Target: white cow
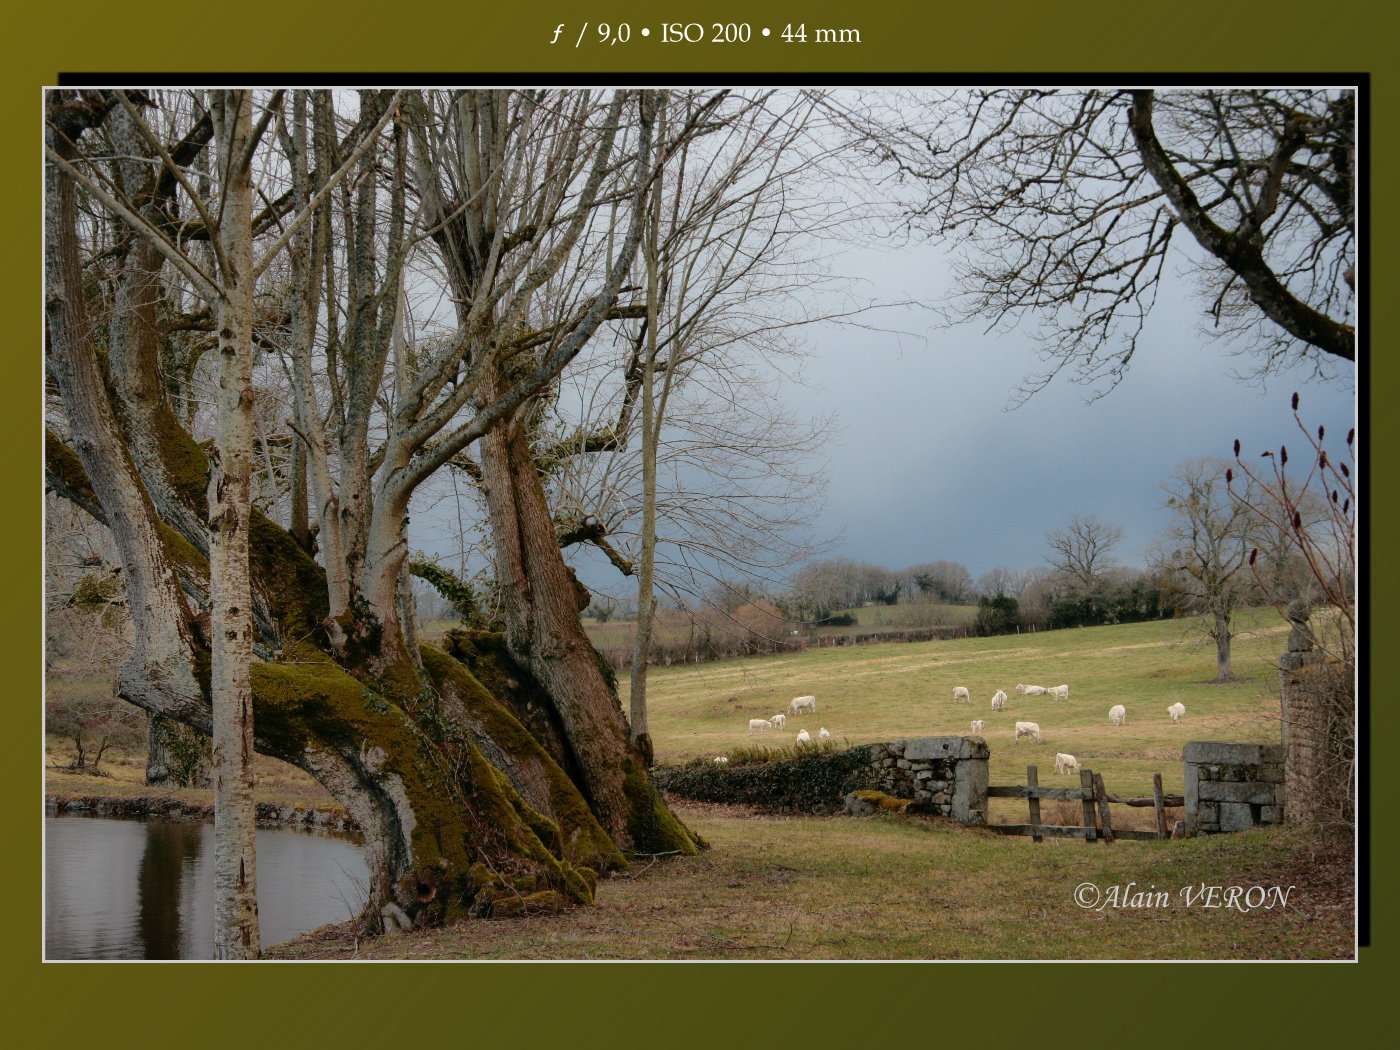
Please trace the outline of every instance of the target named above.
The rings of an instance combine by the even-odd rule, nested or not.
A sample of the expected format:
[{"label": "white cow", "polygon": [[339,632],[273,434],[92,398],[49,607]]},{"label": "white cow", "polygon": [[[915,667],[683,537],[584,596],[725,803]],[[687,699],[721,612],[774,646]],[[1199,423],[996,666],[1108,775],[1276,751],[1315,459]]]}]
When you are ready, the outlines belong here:
[{"label": "white cow", "polygon": [[1068,774],[1081,772],[1075,756],[1068,754],[1056,753],[1055,772]]},{"label": "white cow", "polygon": [[810,737],[808,732],[804,729],[799,732],[796,739],[796,743],[810,743]]},{"label": "white cow", "polygon": [[969,690],[965,687],[959,686],[953,688],[953,702],[956,703],[960,701],[965,702],[970,704],[971,702]]},{"label": "white cow", "polygon": [[713,760],[716,765],[723,766],[727,765],[729,760],[724,756],[716,756]]},{"label": "white cow", "polygon": [[828,730],[824,727],[822,727],[819,732],[819,739],[829,739],[831,735]]},{"label": "white cow", "polygon": [[971,723],[971,731],[974,733],[979,733],[983,732],[984,724],[984,720],[973,720]]},{"label": "white cow", "polygon": [[991,706],[994,711],[1003,711],[1007,698],[1005,691],[998,690],[994,695],[991,701]]},{"label": "white cow", "polygon": [[815,713],[815,696],[796,697],[790,702],[787,714],[797,715],[804,711]]},{"label": "white cow", "polygon": [[1185,715],[1186,710],[1183,704],[1177,702],[1170,706],[1167,710],[1171,718],[1173,723],[1177,723]]},{"label": "white cow", "polygon": [[1044,695],[1049,691],[1044,687],[1040,686],[1017,684],[1016,689],[1024,695]]},{"label": "white cow", "polygon": [[752,735],[754,730],[758,729],[760,733],[764,732],[773,727],[769,721],[761,719],[751,719],[749,722],[749,735]]},{"label": "white cow", "polygon": [[769,720],[775,729],[784,729],[786,715],[781,713],[770,716]]},{"label": "white cow", "polygon": [[1115,706],[1110,709],[1109,716],[1110,723],[1115,726],[1120,726],[1126,724],[1126,710],[1125,706],[1120,704]]},{"label": "white cow", "polygon": [[1051,697],[1057,699],[1067,700],[1069,692],[1069,685],[1059,685],[1061,686],[1052,687],[1047,691]]},{"label": "white cow", "polygon": [[1023,736],[1033,737],[1036,742],[1040,742],[1040,728],[1037,723],[1029,722],[1022,722],[1018,721],[1015,725],[1015,742],[1019,742],[1019,739]]}]

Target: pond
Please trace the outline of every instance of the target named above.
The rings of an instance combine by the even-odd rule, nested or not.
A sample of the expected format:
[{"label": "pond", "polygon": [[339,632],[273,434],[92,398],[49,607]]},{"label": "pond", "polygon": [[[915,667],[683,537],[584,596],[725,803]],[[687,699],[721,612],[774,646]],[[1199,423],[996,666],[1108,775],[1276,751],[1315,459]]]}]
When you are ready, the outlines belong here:
[{"label": "pond", "polygon": [[[79,815],[46,816],[45,839],[45,958],[52,960],[107,959],[211,959],[213,953],[214,829],[211,824],[166,822]],[[264,948],[325,924],[344,920],[356,911],[369,875],[362,848],[347,835],[296,828],[259,828],[256,841],[260,931]]]}]

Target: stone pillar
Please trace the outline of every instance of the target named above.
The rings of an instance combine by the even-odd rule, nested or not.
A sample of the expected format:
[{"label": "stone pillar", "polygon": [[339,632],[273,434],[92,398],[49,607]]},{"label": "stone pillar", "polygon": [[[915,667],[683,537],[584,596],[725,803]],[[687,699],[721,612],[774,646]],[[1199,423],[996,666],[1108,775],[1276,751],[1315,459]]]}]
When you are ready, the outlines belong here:
[{"label": "stone pillar", "polygon": [[918,810],[951,817],[965,824],[980,825],[987,822],[987,799],[989,747],[981,736],[901,739],[872,747],[872,780],[884,791],[896,797],[911,799]]},{"label": "stone pillar", "polygon": [[1238,831],[1257,826],[1279,824],[1283,818],[1284,747],[1277,745],[1197,741],[1187,743],[1182,751],[1185,768],[1185,824],[1188,835]]},{"label": "stone pillar", "polygon": [[1285,752],[1285,783],[1283,802],[1288,820],[1309,821],[1315,818],[1313,801],[1317,794],[1313,787],[1318,770],[1320,719],[1314,703],[1314,691],[1305,687],[1304,669],[1323,661],[1324,655],[1314,650],[1314,640],[1309,624],[1309,608],[1306,602],[1296,600],[1288,606],[1286,615],[1291,625],[1286,652],[1279,657],[1282,733],[1282,740]]}]

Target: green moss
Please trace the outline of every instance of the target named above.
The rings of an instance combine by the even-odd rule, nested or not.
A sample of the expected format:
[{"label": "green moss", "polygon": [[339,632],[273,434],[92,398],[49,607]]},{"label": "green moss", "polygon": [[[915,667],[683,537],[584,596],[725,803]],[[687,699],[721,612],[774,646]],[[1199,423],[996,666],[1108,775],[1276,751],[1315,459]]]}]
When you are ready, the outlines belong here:
[{"label": "green moss", "polygon": [[328,588],[324,569],[316,563],[288,532],[254,508],[250,522],[249,557],[254,577],[269,603],[272,615],[284,638],[298,638],[308,636],[329,614]]},{"label": "green moss", "polygon": [[659,792],[652,784],[645,769],[640,763],[630,758],[623,761],[624,792],[629,804],[627,827],[635,853],[659,853],[677,851],[687,855],[695,854],[703,845],[670,811]]},{"label": "green moss", "polygon": [[445,901],[462,896],[453,890],[469,873],[467,842],[472,830],[466,825],[463,793],[441,753],[425,740],[402,712],[368,691],[358,680],[330,662],[302,664],[253,664],[252,671],[254,694],[254,728],[261,750],[294,760],[307,750],[325,750],[346,754],[367,754],[377,748],[385,754],[383,772],[397,777],[412,805],[416,822],[411,835],[416,868],[402,878],[410,897],[419,882],[434,887]]},{"label": "green moss", "polygon": [[556,892],[547,890],[534,893],[527,896],[509,895],[496,898],[491,902],[492,909],[491,916],[497,918],[514,917],[531,911],[552,910],[556,903]]},{"label": "green moss", "polygon": [[168,557],[179,567],[184,567],[193,575],[207,577],[209,570],[208,562],[204,555],[179,533],[163,521],[158,520],[158,529]]},{"label": "green moss", "polygon": [[449,569],[425,558],[417,557],[410,560],[410,573],[423,579],[435,588],[441,596],[451,602],[463,623],[477,626],[483,621],[477,605],[475,593],[470,584],[462,580]]},{"label": "green moss", "polygon": [[452,632],[457,638],[457,651],[466,652],[462,647],[468,639],[481,645],[473,648],[476,673],[469,672],[463,662],[428,644],[419,646],[424,670],[440,694],[453,697],[481,727],[482,731],[507,753],[536,760],[548,782],[549,804],[554,819],[550,824],[568,845],[569,854],[606,871],[626,868],[625,859],[589,808],[580,791],[551,755],[479,680],[479,673],[492,677],[502,673],[494,658],[504,654],[504,637],[490,632]]},{"label": "green moss", "polygon": [[151,422],[153,426],[167,481],[180,499],[188,506],[196,511],[201,519],[207,518],[207,492],[209,464],[207,455],[180,423],[167,404],[159,403],[153,407]]},{"label": "green moss", "polygon": [[45,429],[45,466],[74,496],[100,507],[101,503],[92,487],[79,457],[50,430]]}]

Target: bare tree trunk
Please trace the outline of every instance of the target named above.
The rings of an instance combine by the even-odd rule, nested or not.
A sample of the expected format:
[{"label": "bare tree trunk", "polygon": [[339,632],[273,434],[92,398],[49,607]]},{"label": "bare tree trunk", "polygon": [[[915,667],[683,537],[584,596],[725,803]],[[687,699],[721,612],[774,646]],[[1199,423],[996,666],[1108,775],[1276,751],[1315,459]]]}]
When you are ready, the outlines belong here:
[{"label": "bare tree trunk", "polygon": [[1214,618],[1214,628],[1212,632],[1217,648],[1217,676],[1215,681],[1221,683],[1233,680],[1231,657],[1231,648],[1230,615],[1216,611],[1212,614]]},{"label": "bare tree trunk", "polygon": [[[511,655],[529,669],[554,702],[584,782],[580,786],[599,821],[618,844],[640,850],[696,850],[696,839],[670,812],[648,779],[641,751],[630,742],[619,702],[604,676],[601,660],[584,632],[580,618],[580,587],[564,562],[520,413],[489,431],[481,441],[481,463]],[[499,373],[485,382],[484,400],[498,397]]]},{"label": "bare tree trunk", "polygon": [[226,90],[215,95],[212,106],[220,172],[224,179],[219,235],[227,267],[218,304],[219,341],[217,454],[208,484],[212,629],[211,679],[215,829],[215,957],[221,959],[258,958],[260,949],[256,888],[253,787],[252,632],[249,542],[253,456],[252,324],[253,276],[250,167],[242,158],[251,130],[251,92]]},{"label": "bare tree trunk", "polygon": [[[661,187],[658,183],[649,199],[651,214],[644,248],[647,277],[647,344],[644,356],[642,388],[642,435],[643,515],[638,566],[638,606],[637,633],[631,671],[630,706],[630,740],[641,753],[647,768],[654,763],[654,749],[647,718],[647,671],[654,614],[654,564],[656,540],[656,458],[659,430],[654,393],[654,379],[657,349],[657,328],[659,321],[657,275]],[[663,124],[660,138],[664,141]]]}]

